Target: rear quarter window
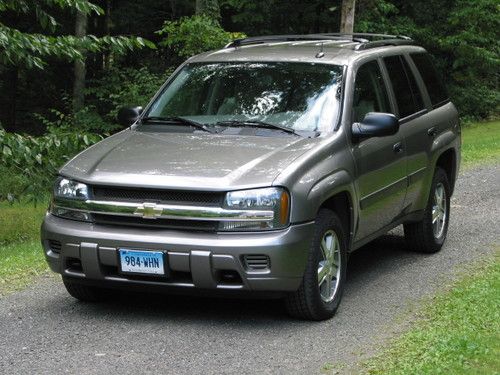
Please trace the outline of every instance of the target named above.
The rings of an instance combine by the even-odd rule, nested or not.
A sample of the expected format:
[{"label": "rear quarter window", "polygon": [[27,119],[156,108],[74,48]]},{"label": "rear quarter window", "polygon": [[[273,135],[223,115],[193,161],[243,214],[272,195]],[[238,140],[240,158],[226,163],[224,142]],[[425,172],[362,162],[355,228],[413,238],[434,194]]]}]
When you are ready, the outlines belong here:
[{"label": "rear quarter window", "polygon": [[433,107],[436,107],[448,101],[449,97],[446,88],[437,72],[430,56],[428,53],[414,53],[410,55],[418,70],[427,89]]}]

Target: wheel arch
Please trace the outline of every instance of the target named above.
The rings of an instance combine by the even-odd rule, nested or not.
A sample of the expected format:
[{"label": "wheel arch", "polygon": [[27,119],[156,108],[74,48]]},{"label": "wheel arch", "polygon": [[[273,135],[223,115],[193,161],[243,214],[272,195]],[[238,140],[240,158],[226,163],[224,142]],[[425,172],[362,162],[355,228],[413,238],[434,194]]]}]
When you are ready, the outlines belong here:
[{"label": "wheel arch", "polygon": [[454,148],[449,148],[441,153],[438,157],[436,161],[435,168],[439,167],[443,169],[447,175],[448,181],[450,185],[450,195],[454,194],[453,193],[456,179],[457,167],[457,157],[456,152]]},{"label": "wheel arch", "polygon": [[323,201],[319,207],[318,211],[324,208],[329,209],[335,212],[339,217],[342,222],[342,224],[346,231],[347,236],[348,250],[352,249],[352,241],[354,230],[354,213],[353,198],[348,190],[343,190],[336,193]]}]

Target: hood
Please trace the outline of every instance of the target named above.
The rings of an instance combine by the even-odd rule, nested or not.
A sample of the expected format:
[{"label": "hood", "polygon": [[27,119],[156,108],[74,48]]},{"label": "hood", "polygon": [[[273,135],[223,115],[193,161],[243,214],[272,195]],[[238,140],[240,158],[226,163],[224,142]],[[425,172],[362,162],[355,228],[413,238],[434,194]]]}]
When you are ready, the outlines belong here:
[{"label": "hood", "polygon": [[62,175],[87,183],[139,187],[184,188],[192,190],[227,190],[263,186],[270,186],[279,173],[298,157],[318,143],[318,140],[291,136],[270,137],[262,136],[220,135],[197,133],[145,132],[127,129],[98,143],[79,154],[65,165],[61,170]]}]

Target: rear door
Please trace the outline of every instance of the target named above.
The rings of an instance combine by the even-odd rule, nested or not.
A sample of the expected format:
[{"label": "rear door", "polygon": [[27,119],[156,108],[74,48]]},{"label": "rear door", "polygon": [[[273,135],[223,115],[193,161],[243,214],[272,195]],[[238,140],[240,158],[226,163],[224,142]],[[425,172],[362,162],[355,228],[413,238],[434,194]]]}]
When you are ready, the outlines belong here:
[{"label": "rear door", "polygon": [[[396,135],[370,138],[354,142],[352,148],[357,174],[356,185],[360,199],[358,230],[355,237],[355,241],[360,241],[391,223],[400,214],[405,196],[407,184],[406,177],[406,164],[404,147],[402,135],[399,131]],[[387,88],[387,83],[382,74],[379,60],[372,60],[361,65],[356,72],[352,102],[352,123],[362,121],[367,112],[378,112],[393,113],[393,107],[390,103]]]},{"label": "rear door", "polygon": [[428,192],[429,186],[428,180],[432,177],[434,171],[430,170],[432,157],[432,146],[435,139],[440,133],[450,127],[450,111],[443,109],[450,101],[446,90],[432,63],[430,55],[424,52],[410,54],[404,57],[411,68],[408,73],[419,85],[420,94],[424,99],[426,110],[418,120],[403,127],[402,131],[406,139],[407,146],[409,185],[405,205],[409,211],[423,209]]},{"label": "rear door", "polygon": [[397,107],[397,113],[400,119],[400,134],[404,138],[407,166],[406,164],[407,182],[408,186],[407,195],[404,201],[403,214],[412,211],[412,203],[423,186],[422,182],[429,162],[430,141],[432,142],[427,134],[428,122],[427,114],[428,110],[418,83],[408,62],[403,54],[383,57],[384,64],[391,83],[393,97]]}]

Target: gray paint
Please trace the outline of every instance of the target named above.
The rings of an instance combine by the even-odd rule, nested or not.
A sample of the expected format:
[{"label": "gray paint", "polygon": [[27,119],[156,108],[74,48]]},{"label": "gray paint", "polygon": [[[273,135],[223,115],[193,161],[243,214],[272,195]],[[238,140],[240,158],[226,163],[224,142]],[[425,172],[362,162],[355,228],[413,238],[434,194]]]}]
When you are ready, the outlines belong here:
[{"label": "gray paint", "polygon": [[[332,125],[333,132],[314,139],[307,139],[290,136],[270,137],[214,135],[205,133],[141,133],[133,126],[97,144],[78,155],[61,169],[62,175],[90,184],[215,191],[223,191],[272,186],[285,186],[291,194],[291,225],[288,229],[269,233],[223,234],[200,234],[165,230],[152,233],[145,229],[113,228],[58,219],[48,215],[43,225],[42,236],[47,258],[53,270],[70,276],[65,268],[64,259],[75,247],[96,248],[95,254],[102,262],[121,245],[152,249],[168,249],[171,266],[199,273],[193,279],[199,281],[203,287],[220,287],[214,280],[215,265],[221,263],[243,275],[243,288],[266,290],[294,290],[299,285],[313,231],[313,222],[320,206],[341,191],[348,193],[352,203],[350,251],[355,249],[376,236],[405,221],[418,219],[428,197],[430,184],[438,157],[447,150],[453,149],[457,157],[456,176],[460,160],[460,133],[457,111],[451,102],[434,110],[418,73],[417,82],[424,92],[425,110],[403,122],[397,135],[354,142],[351,138],[351,111],[355,76],[359,67],[366,62],[390,55],[425,51],[416,46],[384,47],[355,52],[347,42],[340,49],[338,43],[323,43],[324,58],[315,58],[321,43],[309,42],[285,42],[225,49],[196,56],[185,62],[258,61],[294,61],[341,65],[345,67],[343,108],[340,123]],[[272,265],[270,275],[250,275],[243,270],[239,256],[246,253],[270,255]],[[47,239],[57,239],[63,241],[63,252],[59,255],[50,251]],[[403,142],[404,152],[395,156],[391,149],[396,142]],[[396,115],[395,94],[389,84],[389,97]],[[86,266],[96,272],[96,258],[91,258]],[[429,127],[437,127],[437,134],[431,138],[427,133]],[[199,265],[186,260],[193,255],[200,259]],[[387,81],[387,72],[383,68],[383,74]]]}]

